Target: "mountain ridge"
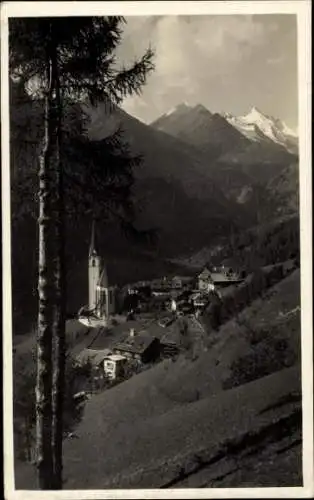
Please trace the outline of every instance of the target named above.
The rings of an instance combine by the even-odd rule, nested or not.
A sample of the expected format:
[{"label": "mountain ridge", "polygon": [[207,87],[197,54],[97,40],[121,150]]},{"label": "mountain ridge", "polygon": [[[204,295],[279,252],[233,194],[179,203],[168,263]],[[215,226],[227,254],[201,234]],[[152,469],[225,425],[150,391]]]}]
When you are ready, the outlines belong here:
[{"label": "mountain ridge", "polygon": [[[213,119],[223,119],[227,122],[246,139],[251,142],[264,142],[273,143],[284,148],[289,152],[296,154],[298,150],[298,143],[297,134],[293,131],[281,120],[268,115],[259,110],[255,105],[247,114],[242,116],[236,116],[228,112],[220,113],[213,113],[200,103],[192,107],[186,103],[181,103],[160,116],[150,124],[153,127],[171,134],[178,137],[182,137],[193,143],[195,140],[195,129],[193,134],[188,134],[186,128],[196,126],[199,130],[203,125],[205,133],[207,127],[209,133],[213,132],[208,128],[209,122]],[[228,127],[225,124],[225,133]]]},{"label": "mountain ridge", "polygon": [[201,149],[203,153],[208,155],[211,160],[218,158],[225,150],[231,150],[240,143],[244,144],[248,143],[247,139],[226,120],[223,116],[218,113],[212,113],[200,104],[192,107],[185,104],[175,107],[172,113],[166,113],[149,125],[153,128],[173,136],[197,148]]}]

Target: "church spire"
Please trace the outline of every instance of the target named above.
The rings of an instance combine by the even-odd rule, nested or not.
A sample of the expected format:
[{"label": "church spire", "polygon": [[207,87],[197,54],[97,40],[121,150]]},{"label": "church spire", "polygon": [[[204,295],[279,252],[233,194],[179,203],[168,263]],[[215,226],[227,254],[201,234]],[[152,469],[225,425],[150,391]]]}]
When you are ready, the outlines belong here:
[{"label": "church spire", "polygon": [[91,257],[93,255],[97,255],[96,243],[95,226],[95,220],[93,217],[92,227],[91,240],[89,250],[89,257]]}]

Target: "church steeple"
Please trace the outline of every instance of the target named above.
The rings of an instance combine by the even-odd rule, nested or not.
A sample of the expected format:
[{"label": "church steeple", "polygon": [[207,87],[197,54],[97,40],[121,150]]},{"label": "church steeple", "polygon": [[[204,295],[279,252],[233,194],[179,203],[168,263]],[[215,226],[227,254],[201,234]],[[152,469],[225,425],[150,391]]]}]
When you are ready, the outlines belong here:
[{"label": "church steeple", "polygon": [[92,228],[91,241],[89,250],[88,267],[88,274],[89,296],[89,310],[95,310],[97,306],[97,286],[101,273],[101,260],[96,248],[95,222],[93,219]]},{"label": "church steeple", "polygon": [[95,226],[95,219],[93,219],[92,226],[91,240],[89,250],[89,257],[97,255],[96,243]]},{"label": "church steeple", "polygon": [[94,312],[97,317],[102,320],[108,320],[110,314],[114,313],[115,307],[115,302],[114,289],[109,284],[106,266],[99,255],[96,240],[96,228],[95,219],[93,219],[88,261],[88,276],[89,298],[89,310]]}]

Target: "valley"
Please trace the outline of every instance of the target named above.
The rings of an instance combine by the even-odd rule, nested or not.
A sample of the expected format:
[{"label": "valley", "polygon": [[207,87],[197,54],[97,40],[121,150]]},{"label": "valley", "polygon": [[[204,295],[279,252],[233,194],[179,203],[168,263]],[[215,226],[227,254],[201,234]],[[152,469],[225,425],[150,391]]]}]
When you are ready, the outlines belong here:
[{"label": "valley", "polygon": [[[67,206],[67,240],[68,324],[74,325],[68,352],[72,360],[92,350],[98,353],[112,349],[118,343],[128,334],[146,333],[167,346],[158,359],[114,384],[94,390],[77,414],[73,406],[75,422],[69,426],[74,429],[64,440],[65,487],[72,489],[99,488],[165,488],[246,486],[253,483],[262,486],[302,484],[301,435],[299,218],[298,209],[298,160],[291,134],[280,121],[272,120],[271,134],[267,135],[270,118],[254,110],[242,121],[228,115],[213,114],[203,106],[179,106],[150,125],[146,125],[117,107],[109,116],[104,105],[96,108],[84,107],[88,145],[101,158],[99,176],[109,160],[105,154],[108,137],[120,127],[132,154],[141,156],[142,162],[134,168],[132,195],[135,211],[135,225],[140,230],[156,229],[156,240],[142,244],[127,237],[113,220],[101,216],[101,206],[97,206],[97,249],[106,265],[109,284],[120,290],[133,289],[140,281],[150,286],[155,299],[143,301],[144,310],[124,310],[113,316],[114,323],[101,327],[76,328],[81,319],[77,311],[88,302],[89,277],[86,268],[93,213],[85,211],[83,205]],[[12,185],[13,241],[19,239],[20,245],[13,245],[13,310],[15,329],[15,357],[20,367],[34,350],[37,297],[36,286],[36,213],[34,209],[35,168],[32,157],[37,140],[33,136],[31,151],[24,149],[28,173],[21,161],[21,151],[13,155],[14,173]],[[204,266],[230,266],[245,273],[242,297],[241,284],[217,289],[215,301],[209,291],[201,292],[195,280]],[[153,283],[182,276],[194,282],[189,294],[178,308],[175,319],[160,305],[162,292]],[[33,464],[16,456],[16,488],[35,488]],[[69,173],[86,169],[85,158],[70,154]],[[25,109],[37,116],[41,111],[28,102]],[[192,300],[205,300],[202,306],[191,306]],[[25,179],[30,177],[30,188],[21,188]],[[85,388],[73,382],[78,395]],[[14,120],[20,120],[18,106]],[[22,197],[25,213],[20,213]],[[184,328],[188,337],[181,338]]]}]

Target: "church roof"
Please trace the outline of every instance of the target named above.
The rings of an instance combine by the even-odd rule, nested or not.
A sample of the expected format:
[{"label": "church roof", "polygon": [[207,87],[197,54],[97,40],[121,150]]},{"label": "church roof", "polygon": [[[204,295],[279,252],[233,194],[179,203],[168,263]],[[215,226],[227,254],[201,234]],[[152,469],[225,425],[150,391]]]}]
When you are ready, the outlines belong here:
[{"label": "church roof", "polygon": [[109,284],[107,270],[106,266],[104,266],[101,273],[99,280],[97,284],[97,286],[99,286],[103,288],[108,288]]},{"label": "church roof", "polygon": [[89,254],[90,258],[92,255],[97,255],[96,242],[96,235],[95,226],[95,222],[93,219],[92,228],[91,240],[89,250]]}]

